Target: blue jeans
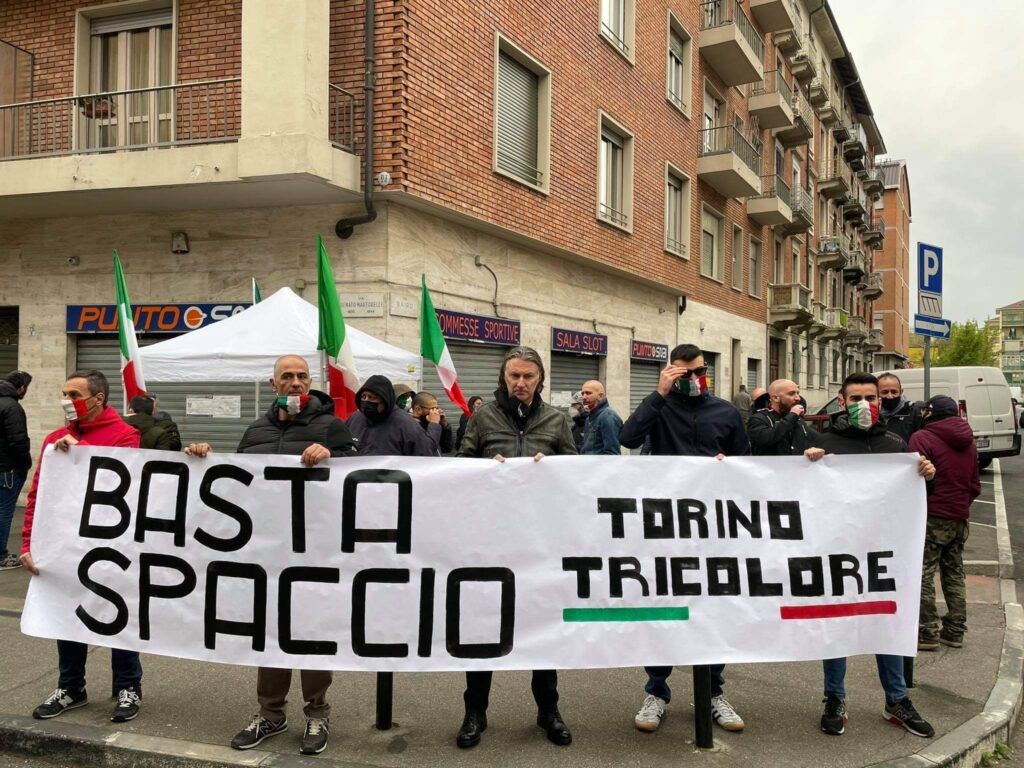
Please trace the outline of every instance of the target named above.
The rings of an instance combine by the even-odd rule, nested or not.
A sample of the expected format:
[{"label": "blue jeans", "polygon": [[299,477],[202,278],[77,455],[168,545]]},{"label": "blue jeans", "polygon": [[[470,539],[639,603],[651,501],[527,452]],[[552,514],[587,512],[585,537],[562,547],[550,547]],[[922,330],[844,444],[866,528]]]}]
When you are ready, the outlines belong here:
[{"label": "blue jeans", "polygon": [[[648,682],[644,689],[646,693],[660,698],[667,702],[671,701],[671,692],[667,680],[673,670],[672,665],[662,667],[645,667],[648,677]],[[712,697],[720,696],[723,692],[724,679],[723,675],[725,664],[710,665],[711,681],[712,688],[711,693]]]},{"label": "blue jeans", "polygon": [[[86,685],[85,674],[88,648],[86,644],[72,641],[58,640],[59,683],[57,687],[75,690],[84,690]],[[142,666],[138,652],[118,649],[111,649],[112,694],[116,695],[119,690],[127,688],[135,690],[141,697]]]},{"label": "blue jeans", "polygon": [[9,555],[7,544],[18,497],[27,477],[27,473],[14,470],[0,471],[0,560]]},{"label": "blue jeans", "polygon": [[[904,657],[893,655],[879,655],[875,656],[879,678],[885,694],[887,704],[895,704],[907,697],[907,692],[904,675]],[[847,662],[846,658],[823,659],[824,679],[824,696],[834,695],[841,699],[847,698],[844,685]]]}]

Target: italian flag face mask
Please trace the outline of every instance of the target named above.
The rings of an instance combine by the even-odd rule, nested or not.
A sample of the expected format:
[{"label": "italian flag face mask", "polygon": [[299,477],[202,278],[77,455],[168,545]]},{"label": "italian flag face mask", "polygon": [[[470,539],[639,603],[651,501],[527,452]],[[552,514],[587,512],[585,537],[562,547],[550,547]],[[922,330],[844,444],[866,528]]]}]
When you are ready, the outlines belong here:
[{"label": "italian flag face mask", "polygon": [[684,378],[678,379],[674,384],[676,391],[685,396],[698,397],[707,392],[708,388],[707,375],[696,378],[698,379]]},{"label": "italian flag face mask", "polygon": [[863,401],[847,403],[847,412],[851,426],[864,430],[868,430],[879,421],[879,408],[877,403],[871,403]]},{"label": "italian flag face mask", "polygon": [[306,408],[310,397],[306,394],[301,395],[279,396],[276,401],[277,407],[282,410],[291,415],[296,415]]}]

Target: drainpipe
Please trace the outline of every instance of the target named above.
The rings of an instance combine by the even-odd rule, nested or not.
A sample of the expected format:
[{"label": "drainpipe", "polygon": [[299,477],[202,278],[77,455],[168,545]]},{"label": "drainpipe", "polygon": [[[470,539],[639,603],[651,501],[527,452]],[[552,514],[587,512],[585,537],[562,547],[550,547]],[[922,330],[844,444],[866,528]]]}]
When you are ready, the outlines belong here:
[{"label": "drainpipe", "polygon": [[337,221],[335,228],[336,235],[342,239],[347,239],[353,234],[355,226],[372,222],[377,218],[377,212],[374,206],[373,191],[374,111],[375,75],[374,71],[375,57],[375,0],[365,0],[364,41],[364,149],[363,168],[364,176],[363,185],[365,214]]}]

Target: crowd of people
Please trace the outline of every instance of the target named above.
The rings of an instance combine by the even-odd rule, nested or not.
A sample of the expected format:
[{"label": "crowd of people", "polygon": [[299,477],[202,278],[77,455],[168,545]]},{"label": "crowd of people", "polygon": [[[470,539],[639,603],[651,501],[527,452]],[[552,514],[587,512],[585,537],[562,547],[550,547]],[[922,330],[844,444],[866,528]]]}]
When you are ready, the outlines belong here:
[{"label": "crowd of people", "polygon": [[[307,362],[296,354],[277,359],[270,382],[275,397],[267,412],[244,432],[237,453],[293,455],[310,468],[333,456],[457,456],[495,459],[573,455],[622,455],[623,447],[656,456],[696,456],[721,460],[733,456],[802,456],[814,462],[827,455],[915,452],[928,492],[918,646],[923,651],[962,646],[967,627],[963,552],[971,503],[981,491],[972,432],[952,399],[938,395],[921,404],[906,401],[897,376],[854,372],[845,378],[838,396],[840,410],[822,432],[803,418],[807,406],[795,381],[776,380],[764,391],[740,389],[732,403],[709,393],[708,368],[700,347],[684,343],[673,349],[656,387],[624,422],[612,407],[600,380],[583,382],[567,413],[542,399],[546,371],[540,354],[528,347],[514,347],[504,357],[493,398],[472,397],[454,432],[435,395],[394,384],[383,376],[369,376],[356,395],[358,410],[343,421],[336,417],[330,395],[314,390]],[[139,447],[175,451],[183,449],[178,428],[149,395],[132,398],[128,415],[122,418],[109,403],[109,382],[100,371],[72,372],[61,391],[66,425],[46,436],[43,447],[66,451],[76,445]],[[6,545],[16,502],[32,463],[25,414],[19,402],[31,384],[31,375],[17,371],[0,380],[0,546]],[[287,730],[286,704],[293,671],[260,667],[256,680],[258,711],[230,743],[237,749],[249,749]],[[86,645],[58,640],[58,686],[32,714],[39,719],[51,718],[88,703],[85,680]],[[908,698],[902,657],[878,654],[876,661],[885,699],[885,719],[917,736],[930,737],[935,732]],[[330,671],[302,670],[299,674],[306,721],[299,751],[315,755],[326,747],[330,726]],[[122,723],[140,714],[142,670],[138,652],[112,651],[112,691],[117,701],[110,719]],[[569,745],[573,737],[560,713],[557,671],[534,670],[531,689],[537,706],[537,725],[554,745]],[[460,748],[475,747],[486,730],[491,672],[466,672],[465,717],[455,739]],[[845,658],[823,660],[823,710],[820,725],[825,734],[842,735],[846,727]],[[656,731],[671,700],[671,666],[646,667],[647,681],[634,724],[640,731]],[[724,695],[725,664],[711,665],[711,709],[714,722],[727,731],[742,731],[745,722]],[[0,549],[0,569],[23,566],[35,575],[39,572],[32,557],[32,528],[40,470],[38,464],[26,506],[20,558]],[[934,576],[937,569],[948,611],[940,619],[935,604]],[[209,443],[195,442],[183,447],[186,454],[202,458],[213,452]]]}]

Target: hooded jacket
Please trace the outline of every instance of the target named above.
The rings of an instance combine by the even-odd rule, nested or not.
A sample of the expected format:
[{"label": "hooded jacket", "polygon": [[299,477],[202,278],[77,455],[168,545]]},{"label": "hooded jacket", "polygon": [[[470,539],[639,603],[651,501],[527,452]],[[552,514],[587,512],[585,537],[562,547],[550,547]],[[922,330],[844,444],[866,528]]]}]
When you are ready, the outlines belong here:
[{"label": "hooded jacket", "polygon": [[753,413],[747,423],[747,427],[753,455],[759,456],[774,455],[779,456],[802,455],[806,449],[817,445],[817,431],[808,427],[806,422],[799,416],[791,411],[784,416],[770,408],[764,408]]},{"label": "hooded jacket", "polygon": [[503,381],[494,393],[495,400],[480,406],[468,423],[467,430],[457,455],[466,457],[493,458],[499,454],[507,458],[535,456],[538,452],[548,455],[576,455],[577,451],[572,432],[572,424],[568,415],[543,401],[541,397],[543,386],[539,386],[529,407],[509,395]]},{"label": "hooded jacket", "polygon": [[823,448],[826,453],[839,455],[903,453],[909,450],[905,441],[897,435],[887,430],[886,424],[881,420],[866,431],[852,426],[846,413],[841,411],[832,420],[831,429],[817,436],[817,447]]},{"label": "hooded jacket", "polygon": [[977,452],[972,429],[963,418],[952,416],[938,420],[928,420],[910,439],[910,450],[919,452],[933,462],[936,468],[933,493],[928,497],[928,515],[951,519],[964,520],[969,518],[971,502],[980,495],[981,489]]},{"label": "hooded jacket", "polygon": [[429,424],[426,431],[412,414],[395,408],[396,397],[393,386],[389,379],[381,375],[374,375],[369,377],[355,395],[356,404],[361,403],[362,393],[367,391],[377,395],[383,400],[384,410],[379,420],[371,421],[361,410],[351,414],[346,423],[357,443],[358,456],[438,456],[438,443],[440,436],[440,425]]},{"label": "hooded jacket", "polygon": [[729,402],[706,393],[696,398],[678,393],[673,389],[666,398],[656,390],[644,400],[624,424],[620,434],[621,444],[629,448],[640,448],[649,437],[650,455],[703,456],[713,457],[720,453],[728,456],[749,455],[750,444],[740,412]]},{"label": "hooded jacket", "polygon": [[145,413],[136,413],[124,417],[124,421],[138,430],[141,436],[139,448],[175,451],[180,449],[180,439],[175,446],[173,435],[160,424],[155,421],[153,416]]},{"label": "hooded jacket", "polygon": [[73,421],[47,435],[44,440],[39,463],[36,470],[28,496],[23,525],[21,554],[29,552],[38,485],[48,447],[66,435],[74,436],[79,445],[88,446],[125,447],[138,448],[140,444],[140,434],[138,430],[123,421],[120,415],[111,406],[106,406],[97,418],[88,422]]},{"label": "hooded jacket", "polygon": [[892,413],[882,413],[881,417],[885,424],[887,429],[909,443],[911,436],[921,427],[921,406],[904,399]]},{"label": "hooded jacket", "polygon": [[247,428],[237,448],[238,453],[290,455],[300,455],[312,444],[321,444],[330,451],[332,457],[350,456],[355,454],[355,446],[350,433],[345,424],[335,417],[333,402],[328,394],[310,389],[307,406],[291,420],[280,420],[276,402],[272,403],[267,413]]},{"label": "hooded jacket", "polygon": [[615,410],[611,409],[607,399],[603,397],[593,410],[589,412],[584,427],[582,446],[580,453],[586,455],[621,455],[619,436],[623,422]]},{"label": "hooded jacket", "polygon": [[16,389],[10,382],[0,379],[0,473],[13,471],[27,473],[32,464],[30,442],[27,430],[26,416]]}]

